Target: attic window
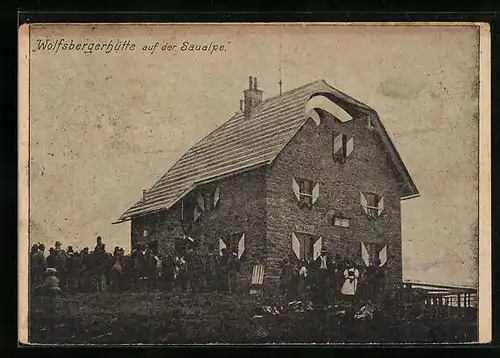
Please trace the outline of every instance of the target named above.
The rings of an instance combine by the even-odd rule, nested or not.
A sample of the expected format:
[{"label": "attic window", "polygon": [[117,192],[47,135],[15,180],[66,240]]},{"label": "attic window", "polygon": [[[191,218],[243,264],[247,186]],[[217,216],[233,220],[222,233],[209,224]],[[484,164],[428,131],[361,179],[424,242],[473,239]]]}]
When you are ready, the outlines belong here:
[{"label": "attic window", "polygon": [[332,142],[333,148],[332,152],[334,160],[340,162],[344,162],[347,157],[352,153],[353,149],[353,137],[349,137],[345,134],[338,132],[333,132],[332,138]]}]

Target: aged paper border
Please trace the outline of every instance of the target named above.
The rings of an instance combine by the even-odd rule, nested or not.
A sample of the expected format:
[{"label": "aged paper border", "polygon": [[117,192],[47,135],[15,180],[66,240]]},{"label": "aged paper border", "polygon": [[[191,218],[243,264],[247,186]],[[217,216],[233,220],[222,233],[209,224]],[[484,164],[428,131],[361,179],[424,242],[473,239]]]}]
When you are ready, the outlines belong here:
[{"label": "aged paper border", "polygon": [[478,296],[479,300],[478,315],[479,343],[489,343],[492,339],[492,307],[491,242],[491,126],[491,47],[490,27],[489,24],[480,24],[480,40],[479,73],[480,85],[479,108],[479,250],[478,254],[479,258],[479,275]]},{"label": "aged paper border", "polygon": [[[204,26],[208,25],[225,26],[237,26],[243,24],[247,26],[276,26],[295,25],[310,26],[321,25],[346,26],[477,26],[479,30],[479,77],[480,81],[479,98],[479,245],[478,258],[479,262],[478,309],[478,343],[489,343],[492,339],[492,314],[491,235],[491,101],[491,48],[490,27],[489,23],[473,22],[293,22],[267,23],[263,22],[247,23],[208,23],[65,23],[70,26],[78,25],[83,26],[102,25],[119,26],[161,26],[176,25]],[[18,299],[18,342],[24,344],[29,344],[28,333],[29,306],[28,291],[28,274],[30,195],[29,179],[30,171],[29,161],[30,155],[30,100],[29,96],[30,76],[30,24],[22,24],[18,30],[18,199]],[[63,25],[63,23],[43,23],[47,25]]]}]

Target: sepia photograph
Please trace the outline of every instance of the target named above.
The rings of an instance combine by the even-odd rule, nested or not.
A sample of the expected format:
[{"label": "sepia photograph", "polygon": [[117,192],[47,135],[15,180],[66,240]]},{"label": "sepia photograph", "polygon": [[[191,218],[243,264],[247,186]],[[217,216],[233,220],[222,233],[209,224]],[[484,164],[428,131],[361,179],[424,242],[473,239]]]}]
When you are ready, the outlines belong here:
[{"label": "sepia photograph", "polygon": [[37,23],[19,27],[19,341],[31,345],[78,345],[333,344],[430,344],[483,343],[491,341],[491,256],[489,123],[490,119],[490,26],[480,23],[278,23],[77,24]]}]

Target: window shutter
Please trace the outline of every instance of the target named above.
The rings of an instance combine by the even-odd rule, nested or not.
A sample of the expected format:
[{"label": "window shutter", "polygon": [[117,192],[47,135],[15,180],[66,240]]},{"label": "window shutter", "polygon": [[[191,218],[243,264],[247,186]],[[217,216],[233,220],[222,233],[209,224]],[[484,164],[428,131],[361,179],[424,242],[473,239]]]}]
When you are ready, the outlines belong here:
[{"label": "window shutter", "polygon": [[297,182],[293,177],[292,179],[292,189],[298,201],[300,202],[300,196],[299,192],[300,192],[299,186]]},{"label": "window shutter", "polygon": [[379,262],[379,267],[382,267],[387,261],[387,246],[385,245],[379,253],[379,258],[380,264]]},{"label": "window shutter", "polygon": [[262,285],[263,284],[264,274],[264,266],[263,264],[253,265],[252,278],[252,279],[251,283],[254,284]]},{"label": "window shutter", "polygon": [[347,141],[346,148],[346,157],[348,156],[352,153],[353,149],[354,143],[353,144],[354,138],[352,137]]},{"label": "window shutter", "polygon": [[222,251],[223,249],[227,249],[227,247],[225,243],[222,239],[221,237],[219,240],[219,249],[220,255],[222,255]]},{"label": "window shutter", "polygon": [[196,222],[201,215],[201,208],[200,210],[199,206],[195,206],[193,214],[193,221],[195,221]]},{"label": "window shutter", "polygon": [[240,259],[245,249],[245,234],[243,233],[238,243],[238,259]]},{"label": "window shutter", "polygon": [[382,196],[378,203],[378,215],[382,215],[381,214],[384,209],[384,199]]},{"label": "window shutter", "polygon": [[336,154],[342,149],[342,144],[343,134],[341,133],[334,132],[333,137],[334,135],[333,146],[333,153]]},{"label": "window shutter", "polygon": [[214,203],[213,205],[215,208],[219,200],[220,196],[220,188],[219,184],[218,184],[215,190],[214,195]]},{"label": "window shutter", "polygon": [[292,249],[297,258],[300,260],[300,243],[296,235],[292,231]]},{"label": "window shutter", "polygon": [[202,195],[199,195],[197,198],[197,202],[200,209],[203,210],[204,210],[204,199]]},{"label": "window shutter", "polygon": [[319,196],[319,183],[315,183],[317,184],[313,187],[312,194],[312,203],[314,204],[317,200]]},{"label": "window shutter", "polygon": [[322,237],[319,237],[317,241],[314,243],[313,248],[313,261],[315,261],[320,255],[322,247]]},{"label": "window shutter", "polygon": [[360,194],[360,202],[363,209],[366,214],[368,214],[367,204],[367,200],[363,193],[361,191]]},{"label": "window shutter", "polygon": [[369,254],[366,247],[362,241],[361,244],[361,254],[363,262],[364,262],[365,266],[369,266]]}]

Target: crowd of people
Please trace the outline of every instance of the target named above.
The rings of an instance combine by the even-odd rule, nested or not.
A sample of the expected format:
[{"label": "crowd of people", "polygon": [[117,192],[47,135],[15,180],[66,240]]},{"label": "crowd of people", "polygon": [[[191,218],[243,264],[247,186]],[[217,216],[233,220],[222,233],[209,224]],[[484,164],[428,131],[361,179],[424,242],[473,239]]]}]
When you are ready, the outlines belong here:
[{"label": "crowd of people", "polygon": [[[209,246],[207,252],[201,251],[194,245],[188,245],[170,255],[161,255],[154,249],[145,244],[136,245],[128,255],[122,247],[115,247],[113,252],[107,252],[101,237],[97,237],[95,248],[91,252],[88,247],[78,252],[69,245],[65,251],[58,240],[46,256],[44,244],[33,245],[30,257],[30,271],[31,293],[51,298],[52,302],[62,292],[95,292],[135,290],[179,290],[185,292],[215,291],[233,293],[237,275],[240,270],[240,262],[237,258],[237,253]],[[383,291],[384,281],[384,268],[376,264],[369,266],[357,266],[351,261],[342,259],[338,254],[331,258],[324,249],[316,260],[304,260],[298,261],[293,258],[282,260],[279,289],[281,295],[290,302],[298,301],[324,305],[339,301],[352,302],[377,301]]]},{"label": "crowd of people", "polygon": [[379,261],[369,266],[358,266],[351,261],[343,259],[338,255],[330,257],[325,249],[320,254],[316,260],[302,260],[298,261],[287,259],[283,260],[281,267],[280,282],[279,288],[288,301],[299,300],[305,302],[313,302],[319,304],[328,304],[339,301],[350,302],[360,301],[364,302],[371,301],[375,302],[382,297],[385,283],[385,274],[384,267],[380,267]]},{"label": "crowd of people", "polygon": [[231,292],[236,274],[240,270],[240,265],[235,253],[231,253],[226,248],[220,251],[210,245],[208,253],[203,255],[194,247],[188,247],[171,255],[161,255],[146,244],[141,244],[134,247],[130,254],[126,254],[123,248],[115,247],[112,253],[107,251],[101,237],[97,237],[97,244],[92,252],[86,247],[77,253],[70,245],[64,251],[61,242],[57,241],[54,247],[50,247],[48,256],[45,255],[45,244],[35,244],[31,249],[30,262],[31,286],[34,293],[50,290],[60,292],[95,292],[150,289],[177,289],[185,291],[206,290],[215,290]]}]

